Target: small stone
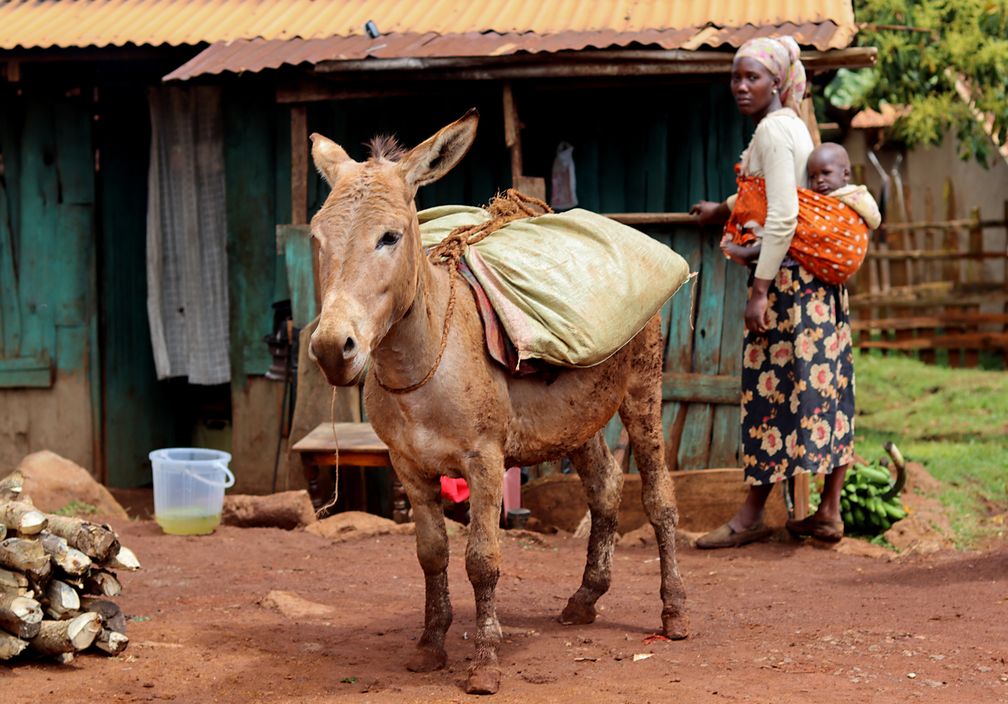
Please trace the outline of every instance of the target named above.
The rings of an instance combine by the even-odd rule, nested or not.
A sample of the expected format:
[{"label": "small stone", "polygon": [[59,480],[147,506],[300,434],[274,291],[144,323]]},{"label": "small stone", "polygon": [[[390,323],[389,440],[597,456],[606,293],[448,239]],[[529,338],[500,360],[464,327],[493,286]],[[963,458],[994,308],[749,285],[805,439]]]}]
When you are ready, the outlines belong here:
[{"label": "small stone", "polygon": [[906,676],[910,679],[915,679],[917,675],[913,672],[909,672]]}]

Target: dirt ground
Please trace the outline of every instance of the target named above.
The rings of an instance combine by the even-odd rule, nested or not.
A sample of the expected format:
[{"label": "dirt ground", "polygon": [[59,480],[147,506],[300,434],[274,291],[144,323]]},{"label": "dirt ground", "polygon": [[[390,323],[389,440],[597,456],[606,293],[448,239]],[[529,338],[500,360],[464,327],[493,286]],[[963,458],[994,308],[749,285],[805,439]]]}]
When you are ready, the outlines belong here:
[{"label": "dirt ground", "polygon": [[[687,642],[644,642],[659,623],[658,564],[653,547],[616,548],[613,589],[599,602],[603,610],[594,626],[564,627],[555,618],[580,579],[585,547],[582,541],[562,535],[502,539],[503,565],[499,589],[499,615],[506,634],[500,657],[505,675],[496,702],[852,702],[1008,702],[1008,546],[983,553],[945,553],[891,561],[777,541],[728,551],[680,550],[694,634]],[[0,667],[0,700],[5,704],[36,702],[458,702],[475,700],[462,691],[474,614],[471,591],[464,575],[464,536],[453,537],[450,575],[456,618],[448,637],[449,670],[415,675],[403,667],[422,625],[423,583],[411,536],[395,535],[337,543],[305,532],[222,527],[211,537],[166,537],[152,521],[123,521],[114,527],[145,563],[142,572],[122,575],[126,591],[117,599],[131,617],[129,650],[115,659],[91,654],[64,666],[35,661]],[[318,613],[298,618],[261,603],[275,589],[318,604],[293,604]]]}]

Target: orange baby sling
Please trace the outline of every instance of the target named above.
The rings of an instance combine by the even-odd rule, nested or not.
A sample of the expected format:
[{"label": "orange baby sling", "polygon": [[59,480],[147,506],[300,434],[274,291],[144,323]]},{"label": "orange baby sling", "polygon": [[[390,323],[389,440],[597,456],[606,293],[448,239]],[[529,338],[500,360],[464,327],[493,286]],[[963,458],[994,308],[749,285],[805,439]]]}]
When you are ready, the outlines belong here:
[{"label": "orange baby sling", "polygon": [[[859,269],[866,255],[870,228],[855,210],[837,198],[799,187],[798,192],[799,205],[796,230],[789,249],[789,255],[820,280],[833,285],[843,284]],[[736,203],[725,228],[735,244],[748,245],[756,242],[757,236],[744,225],[751,222],[765,225],[767,213],[765,179],[738,174],[737,178],[738,192]]]}]

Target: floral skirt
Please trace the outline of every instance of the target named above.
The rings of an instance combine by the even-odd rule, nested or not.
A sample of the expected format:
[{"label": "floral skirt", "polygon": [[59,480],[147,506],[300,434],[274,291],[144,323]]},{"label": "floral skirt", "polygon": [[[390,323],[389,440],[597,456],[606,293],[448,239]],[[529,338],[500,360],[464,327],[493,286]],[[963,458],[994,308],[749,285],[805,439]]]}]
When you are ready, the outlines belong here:
[{"label": "floral skirt", "polygon": [[827,473],[851,461],[853,453],[854,421],[854,383],[853,354],[846,288],[824,283],[798,264],[783,265],[768,292],[769,330],[763,334],[746,332],[743,356],[741,415],[744,471],[748,483],[761,485],[784,480],[798,472]]}]

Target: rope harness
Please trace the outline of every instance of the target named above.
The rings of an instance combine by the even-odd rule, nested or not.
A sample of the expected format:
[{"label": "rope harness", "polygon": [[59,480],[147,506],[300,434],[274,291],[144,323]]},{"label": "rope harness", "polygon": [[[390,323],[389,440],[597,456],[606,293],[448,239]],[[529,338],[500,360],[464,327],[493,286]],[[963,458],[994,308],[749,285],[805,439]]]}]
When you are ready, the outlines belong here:
[{"label": "rope harness", "polygon": [[391,387],[382,382],[375,370],[374,375],[376,383],[385,391],[395,394],[405,394],[416,390],[427,384],[437,371],[445,351],[454,310],[456,298],[457,266],[468,247],[476,244],[511,222],[554,212],[548,204],[537,198],[523,194],[513,188],[494,197],[487,208],[490,218],[483,223],[455,228],[429,252],[428,257],[432,264],[449,267],[449,297],[443,324],[440,345],[432,367],[420,381],[404,387]]}]

